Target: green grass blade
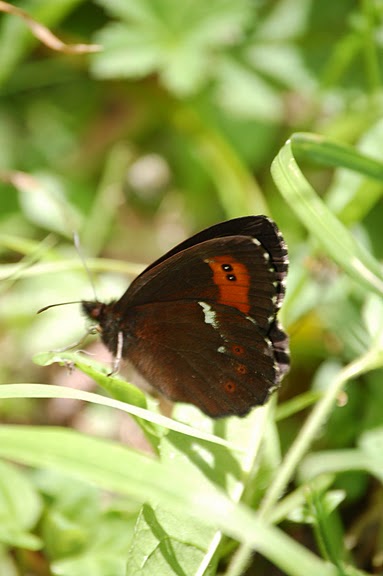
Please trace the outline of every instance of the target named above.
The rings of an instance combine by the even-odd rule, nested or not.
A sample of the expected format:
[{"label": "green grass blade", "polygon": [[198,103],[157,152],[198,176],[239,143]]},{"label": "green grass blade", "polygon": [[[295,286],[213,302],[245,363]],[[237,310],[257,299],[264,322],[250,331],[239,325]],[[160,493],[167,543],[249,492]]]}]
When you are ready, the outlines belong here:
[{"label": "green grass blade", "polygon": [[381,267],[377,260],[362,246],[358,244],[350,233],[326,206],[303,175],[295,159],[294,152],[294,137],[283,146],[272,166],[272,174],[275,182],[286,201],[311,234],[315,237],[318,242],[326,252],[341,268],[366,289],[374,291],[381,296],[383,292],[383,275]]},{"label": "green grass blade", "polygon": [[267,517],[272,511],[273,507],[284,492],[289,482],[293,476],[304,455],[306,454],[315,438],[329,415],[339,394],[349,380],[376,368],[382,365],[383,357],[382,353],[378,350],[371,350],[342,369],[329,385],[328,388],[322,398],[316,405],[308,417],[295,441],[290,447],[274,480],[267,492],[261,506],[261,514]]},{"label": "green grass blade", "polygon": [[296,133],[291,136],[291,141],[296,159],[300,161],[307,160],[328,167],[338,167],[347,168],[383,183],[383,164],[372,158],[358,152],[355,148],[329,140],[320,135],[307,133]]},{"label": "green grass blade", "polygon": [[219,437],[202,431],[148,410],[97,394],[67,387],[40,384],[24,383],[17,384],[4,384],[0,386],[0,399],[15,398],[51,398],[74,399],[91,403],[101,405],[120,410],[167,429],[196,438],[224,446],[228,448],[237,450],[237,448],[230,443]]}]

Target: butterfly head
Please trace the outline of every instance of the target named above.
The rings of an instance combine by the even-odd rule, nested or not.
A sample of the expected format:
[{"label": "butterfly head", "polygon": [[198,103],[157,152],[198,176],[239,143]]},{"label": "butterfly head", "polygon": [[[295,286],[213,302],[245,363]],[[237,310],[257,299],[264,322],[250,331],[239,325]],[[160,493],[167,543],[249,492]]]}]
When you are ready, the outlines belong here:
[{"label": "butterfly head", "polygon": [[104,317],[105,319],[105,314],[106,310],[110,307],[110,304],[108,305],[104,303],[96,301],[82,301],[81,304],[83,313],[90,319],[96,322],[101,324]]},{"label": "butterfly head", "polygon": [[113,354],[116,354],[117,348],[117,337],[119,330],[120,316],[114,312],[114,308],[115,300],[107,304],[97,301],[83,301],[81,302],[83,314],[93,322],[90,331],[99,333],[104,343]]}]

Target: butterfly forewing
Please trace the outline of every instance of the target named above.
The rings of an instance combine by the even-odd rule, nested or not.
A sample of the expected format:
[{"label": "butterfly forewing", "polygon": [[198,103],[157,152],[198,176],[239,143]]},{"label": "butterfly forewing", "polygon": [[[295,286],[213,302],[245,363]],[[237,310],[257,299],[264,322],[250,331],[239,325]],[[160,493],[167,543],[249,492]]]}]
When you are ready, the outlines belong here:
[{"label": "butterfly forewing", "polygon": [[134,282],[115,306],[115,311],[123,315],[129,308],[157,302],[171,302],[204,300],[209,303],[218,303],[233,307],[252,317],[262,331],[269,329],[270,321],[276,314],[278,294],[278,283],[275,270],[262,247],[254,243],[253,238],[238,236],[209,240],[169,257],[166,267],[162,264],[150,269],[138,282]]}]

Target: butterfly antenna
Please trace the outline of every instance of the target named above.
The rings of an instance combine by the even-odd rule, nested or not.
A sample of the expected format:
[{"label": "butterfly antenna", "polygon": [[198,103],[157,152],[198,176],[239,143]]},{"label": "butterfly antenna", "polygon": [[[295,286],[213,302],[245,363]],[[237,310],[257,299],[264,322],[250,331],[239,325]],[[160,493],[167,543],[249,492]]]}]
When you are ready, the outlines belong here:
[{"label": "butterfly antenna", "polygon": [[92,275],[84,257],[78,232],[74,231],[76,232],[73,232],[73,237],[74,245],[88,277],[93,292],[94,298],[97,302],[97,298],[95,286]]},{"label": "butterfly antenna", "polygon": [[51,308],[65,305],[72,304],[80,304],[83,302],[81,301],[69,301],[67,302],[57,303],[48,305],[38,310],[37,313],[38,314],[42,313]]}]

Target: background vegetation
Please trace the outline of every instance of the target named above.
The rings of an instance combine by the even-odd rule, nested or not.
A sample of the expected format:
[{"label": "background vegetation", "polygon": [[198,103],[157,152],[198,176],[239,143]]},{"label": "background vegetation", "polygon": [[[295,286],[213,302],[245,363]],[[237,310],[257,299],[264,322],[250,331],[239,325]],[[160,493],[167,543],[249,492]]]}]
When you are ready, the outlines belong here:
[{"label": "background vegetation", "polygon": [[[382,336],[383,320],[382,229],[383,135],[381,78],[383,6],[379,0],[235,0],[93,0],[27,0],[14,3],[68,44],[96,44],[95,53],[47,47],[17,14],[0,14],[0,379],[0,571],[3,576],[29,575],[92,576],[247,574],[321,576],[383,573],[383,433]],[[276,220],[288,243],[291,263],[282,321],[291,337],[292,368],[276,399],[243,419],[212,422],[189,406],[163,406],[161,416],[156,401],[113,377],[86,355],[48,352],[67,345],[84,335],[84,322],[77,305],[58,308],[36,317],[37,309],[55,302],[93,298],[93,291],[71,238],[76,230],[100,300],[120,295],[141,267],[190,234],[219,220],[252,213],[267,213]],[[95,342],[87,348],[108,366],[106,351]]]}]

